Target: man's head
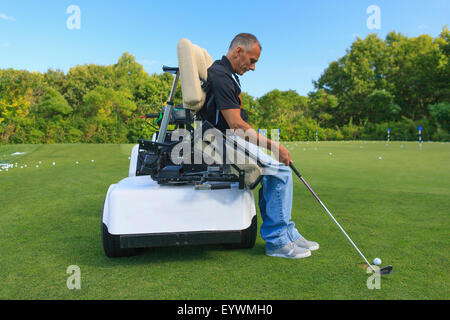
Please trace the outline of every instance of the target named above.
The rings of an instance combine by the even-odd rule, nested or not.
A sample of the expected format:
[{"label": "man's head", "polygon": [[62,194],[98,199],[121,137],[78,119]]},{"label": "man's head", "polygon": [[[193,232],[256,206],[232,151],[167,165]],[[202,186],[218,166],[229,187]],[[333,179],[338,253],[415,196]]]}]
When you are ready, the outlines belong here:
[{"label": "man's head", "polygon": [[246,72],[250,70],[254,71],[256,62],[258,61],[261,53],[262,48],[258,40],[254,35],[247,33],[240,33],[233,39],[230,45],[227,57],[231,63],[234,70],[237,74],[242,75]]}]

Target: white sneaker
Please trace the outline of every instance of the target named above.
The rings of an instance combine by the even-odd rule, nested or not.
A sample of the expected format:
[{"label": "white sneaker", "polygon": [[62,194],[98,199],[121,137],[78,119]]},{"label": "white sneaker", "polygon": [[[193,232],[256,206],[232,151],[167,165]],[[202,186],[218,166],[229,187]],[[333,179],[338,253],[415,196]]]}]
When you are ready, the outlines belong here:
[{"label": "white sneaker", "polygon": [[308,249],[303,248],[296,246],[294,242],[290,242],[292,243],[289,243],[283,247],[275,250],[266,250],[266,255],[274,257],[288,258],[295,259],[305,258],[311,256],[311,251]]},{"label": "white sneaker", "polygon": [[318,250],[319,249],[319,245],[317,242],[311,241],[308,240],[303,237],[300,238],[294,242],[297,247],[304,249],[308,249],[312,251]]}]

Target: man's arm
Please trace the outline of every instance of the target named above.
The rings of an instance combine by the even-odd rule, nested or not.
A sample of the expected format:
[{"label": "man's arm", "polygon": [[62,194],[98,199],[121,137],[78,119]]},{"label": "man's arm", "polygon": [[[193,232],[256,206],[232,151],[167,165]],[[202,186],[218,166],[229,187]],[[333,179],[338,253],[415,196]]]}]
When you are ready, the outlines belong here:
[{"label": "man's arm", "polygon": [[245,133],[245,137],[241,138],[247,138],[251,142],[257,141],[256,142],[258,146],[264,146],[268,149],[273,151],[278,160],[288,166],[292,160],[289,151],[284,147],[280,144],[267,138],[267,137],[256,132],[249,124],[242,120],[240,113],[240,109],[222,109],[221,111],[230,128],[234,130],[238,135],[240,131]]}]

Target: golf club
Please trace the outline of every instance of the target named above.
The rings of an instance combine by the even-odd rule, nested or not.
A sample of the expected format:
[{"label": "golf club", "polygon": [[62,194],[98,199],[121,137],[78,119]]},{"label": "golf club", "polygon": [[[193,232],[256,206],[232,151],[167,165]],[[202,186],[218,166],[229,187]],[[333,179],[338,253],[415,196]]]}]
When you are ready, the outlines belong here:
[{"label": "golf club", "polygon": [[[303,178],[302,176],[295,167],[291,161],[290,166],[291,168],[294,172],[300,179],[305,185],[315,198],[325,210],[344,234],[353,246],[364,260],[374,273],[378,273],[375,269],[368,261],[352,240],[338,222],[322,202],[316,194]],[[392,265],[390,265],[380,268],[379,273],[382,275],[389,275],[393,272],[393,268]]]}]

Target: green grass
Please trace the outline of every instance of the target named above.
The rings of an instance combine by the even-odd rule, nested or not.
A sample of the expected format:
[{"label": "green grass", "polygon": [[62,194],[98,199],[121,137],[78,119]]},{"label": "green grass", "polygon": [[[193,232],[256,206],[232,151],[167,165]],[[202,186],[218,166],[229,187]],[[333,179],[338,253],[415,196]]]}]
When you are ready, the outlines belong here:
[{"label": "green grass", "polygon": [[[421,152],[417,143],[394,142],[387,145],[383,142],[334,142],[308,143],[288,143],[297,167],[328,208],[368,258],[381,257],[383,265],[393,264],[395,273],[381,279],[381,290],[369,290],[365,284],[369,276],[361,266],[363,261],[330,218],[298,179],[294,179],[293,219],[303,236],[320,243],[321,248],[306,259],[290,260],[266,257],[264,253],[264,243],[259,234],[254,249],[230,250],[220,246],[184,247],[153,249],[133,258],[108,259],[103,252],[100,227],[102,205],[108,186],[127,176],[131,145],[16,145],[0,146],[0,162],[18,163],[18,168],[0,171],[0,232],[1,254],[0,299],[450,299],[449,282],[450,144],[424,143]],[[69,290],[65,284],[69,275],[66,271],[69,265],[78,265],[81,270],[81,290]],[[14,152],[28,152],[18,156],[10,156]],[[26,163],[28,168],[19,169]]]}]

